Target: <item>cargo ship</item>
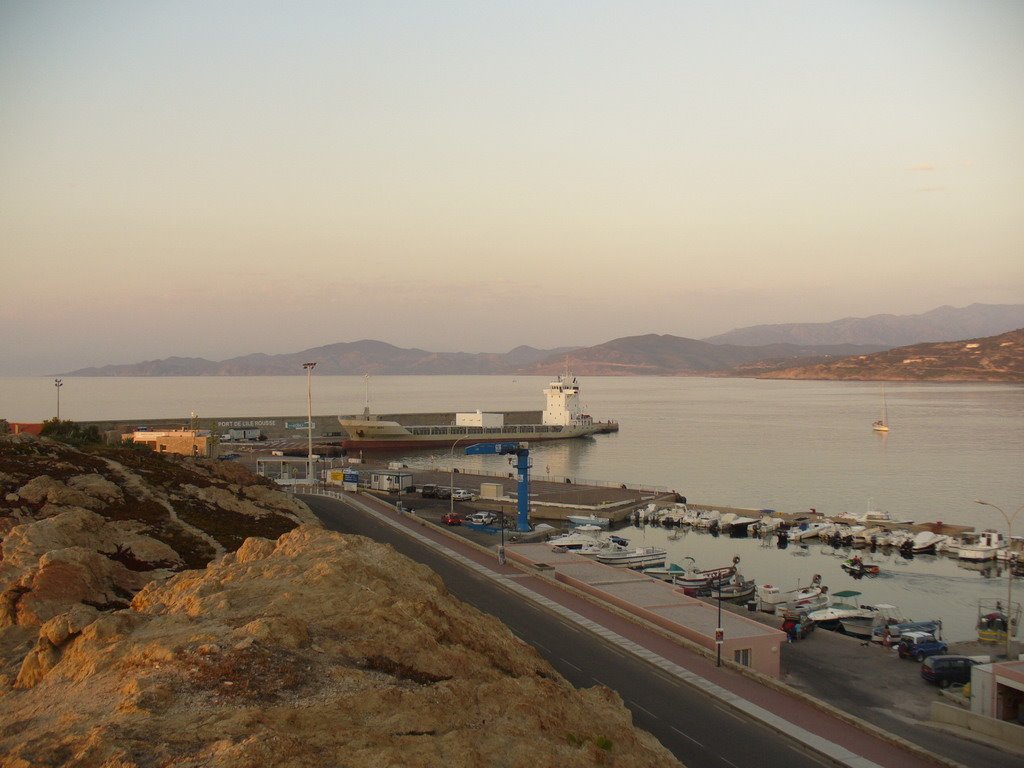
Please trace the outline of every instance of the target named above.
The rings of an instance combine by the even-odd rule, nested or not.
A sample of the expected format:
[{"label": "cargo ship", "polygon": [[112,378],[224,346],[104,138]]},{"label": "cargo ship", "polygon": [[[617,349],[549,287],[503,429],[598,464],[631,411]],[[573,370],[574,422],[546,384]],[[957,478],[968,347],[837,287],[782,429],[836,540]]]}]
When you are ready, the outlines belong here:
[{"label": "cargo ship", "polygon": [[347,450],[401,450],[460,445],[466,446],[485,442],[554,440],[575,438],[618,431],[618,423],[614,421],[594,421],[590,415],[582,413],[580,401],[580,389],[575,377],[564,375],[549,383],[545,390],[546,404],[540,424],[504,425],[504,414],[480,412],[456,413],[455,424],[419,426],[405,426],[396,421],[383,420],[373,417],[367,407],[361,417],[338,416],[338,421],[348,436],[342,440],[342,447]]}]

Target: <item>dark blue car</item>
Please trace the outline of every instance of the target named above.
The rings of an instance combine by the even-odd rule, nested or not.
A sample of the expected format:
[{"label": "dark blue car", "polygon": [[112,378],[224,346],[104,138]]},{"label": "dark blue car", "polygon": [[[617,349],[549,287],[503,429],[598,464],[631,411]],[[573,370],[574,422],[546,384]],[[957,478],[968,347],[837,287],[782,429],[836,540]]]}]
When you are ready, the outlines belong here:
[{"label": "dark blue car", "polygon": [[930,633],[911,631],[902,634],[897,648],[900,658],[910,658],[922,663],[926,657],[945,654],[949,651],[946,642],[938,640]]}]

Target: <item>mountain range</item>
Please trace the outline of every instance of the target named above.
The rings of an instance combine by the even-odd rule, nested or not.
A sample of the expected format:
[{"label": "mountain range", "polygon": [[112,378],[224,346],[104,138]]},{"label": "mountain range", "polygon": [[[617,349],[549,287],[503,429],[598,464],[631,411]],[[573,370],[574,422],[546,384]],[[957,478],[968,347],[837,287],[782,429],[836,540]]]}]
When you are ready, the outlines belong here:
[{"label": "mountain range", "polygon": [[[973,305],[963,308],[942,307],[917,316],[879,315],[820,323],[751,326],[702,340],[669,335],[651,334],[619,338],[590,347],[564,347],[546,350],[522,345],[506,353],[451,353],[402,348],[377,340],[344,342],[283,354],[251,354],[222,361],[177,357],[132,364],[85,368],[63,374],[69,376],[128,376],[289,375],[298,372],[305,361],[317,360],[317,373],[332,375],[463,375],[552,374],[564,371],[567,365],[579,375],[679,375],[758,376],[791,369],[803,369],[802,377],[831,378],[827,371],[837,360],[852,358],[863,360],[902,344],[895,340],[913,337],[915,343],[991,336],[1024,326],[1024,305]],[[858,367],[863,377],[873,378],[864,364],[843,369],[842,378]]]}]

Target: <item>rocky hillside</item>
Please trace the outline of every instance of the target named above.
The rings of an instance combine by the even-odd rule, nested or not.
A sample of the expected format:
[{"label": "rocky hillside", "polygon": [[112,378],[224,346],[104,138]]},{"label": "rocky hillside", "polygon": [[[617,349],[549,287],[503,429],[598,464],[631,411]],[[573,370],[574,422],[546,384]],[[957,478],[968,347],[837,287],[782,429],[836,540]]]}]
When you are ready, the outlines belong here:
[{"label": "rocky hillside", "polygon": [[[105,768],[143,766],[521,766],[556,765],[666,766],[679,764],[653,738],[633,727],[628,712],[614,693],[601,687],[577,691],[499,622],[452,599],[437,575],[371,540],[324,531],[306,508],[229,462],[186,462],[133,451],[78,451],[48,440],[0,437],[0,496],[3,500],[0,585],[0,767],[64,766]],[[244,538],[257,532],[277,538]]]},{"label": "rocky hillside", "polygon": [[817,365],[762,372],[748,370],[741,373],[759,375],[763,378],[796,379],[907,381],[966,382],[1024,382],[1024,328],[992,337],[940,343],[906,346],[874,354],[853,356]]},{"label": "rocky hillside", "polygon": [[997,335],[1024,325],[1024,304],[994,305],[976,303],[962,308],[945,306],[917,315],[878,314],[866,317],[850,317],[828,322],[761,325],[737,329],[704,340],[712,343],[756,346],[774,344],[821,345],[836,344],[874,345],[882,348]]}]

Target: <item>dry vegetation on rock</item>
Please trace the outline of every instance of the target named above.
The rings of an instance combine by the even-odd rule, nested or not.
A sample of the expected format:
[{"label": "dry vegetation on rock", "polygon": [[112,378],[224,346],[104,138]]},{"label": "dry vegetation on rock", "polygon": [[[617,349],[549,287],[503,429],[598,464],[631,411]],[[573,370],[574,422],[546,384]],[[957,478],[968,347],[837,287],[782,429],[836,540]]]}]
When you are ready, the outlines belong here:
[{"label": "dry vegetation on rock", "polygon": [[[0,767],[64,765],[86,767],[198,766],[662,766],[678,764],[651,736],[635,728],[616,694],[603,687],[577,691],[499,622],[453,599],[435,573],[368,539],[323,531],[303,505],[239,472],[235,465],[162,459],[151,455],[82,452],[46,441],[0,437],[3,538],[0,576]],[[270,525],[290,528],[276,539],[246,538],[249,525],[262,532]]]}]

